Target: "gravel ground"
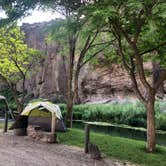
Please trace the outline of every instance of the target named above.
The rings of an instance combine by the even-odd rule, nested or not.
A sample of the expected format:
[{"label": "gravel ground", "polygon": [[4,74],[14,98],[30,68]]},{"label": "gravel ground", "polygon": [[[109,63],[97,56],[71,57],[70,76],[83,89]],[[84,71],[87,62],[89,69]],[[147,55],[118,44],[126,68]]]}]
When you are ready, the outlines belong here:
[{"label": "gravel ground", "polygon": [[39,142],[33,140],[28,137],[23,137],[15,136],[10,132],[6,134],[0,133],[0,166],[125,166],[131,166],[131,164],[122,163],[114,160],[112,160],[105,158],[99,161],[94,160],[89,157],[89,155],[84,154],[82,149],[75,147],[58,144],[50,144]]}]

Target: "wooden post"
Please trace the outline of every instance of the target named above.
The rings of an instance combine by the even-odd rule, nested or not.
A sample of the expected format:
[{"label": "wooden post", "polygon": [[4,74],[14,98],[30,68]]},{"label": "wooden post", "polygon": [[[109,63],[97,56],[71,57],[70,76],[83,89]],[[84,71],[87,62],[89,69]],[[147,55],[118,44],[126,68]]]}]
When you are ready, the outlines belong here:
[{"label": "wooden post", "polygon": [[8,126],[8,110],[6,108],[5,113],[5,120],[4,129],[4,133],[7,132]]},{"label": "wooden post", "polygon": [[52,113],[52,117],[51,126],[51,134],[49,135],[49,139],[47,140],[49,143],[53,143],[58,142],[57,140],[57,136],[55,132],[56,124],[56,118],[57,118],[55,113]]},{"label": "wooden post", "polygon": [[89,124],[85,124],[85,145],[84,149],[85,153],[88,153],[89,151],[88,146],[90,138],[90,125]]},{"label": "wooden post", "polygon": [[52,118],[51,131],[52,134],[55,134],[55,129],[56,121],[56,117],[55,113],[52,113]]}]

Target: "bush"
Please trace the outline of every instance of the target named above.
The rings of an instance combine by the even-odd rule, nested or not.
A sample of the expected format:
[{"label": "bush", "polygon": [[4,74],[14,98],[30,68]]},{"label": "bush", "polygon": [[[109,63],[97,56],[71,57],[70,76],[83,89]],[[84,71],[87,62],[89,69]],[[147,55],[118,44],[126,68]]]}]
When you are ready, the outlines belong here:
[{"label": "bush", "polygon": [[[12,93],[10,89],[6,87],[2,88],[0,91],[0,95],[5,96],[9,104],[9,108],[12,110],[17,110],[17,105],[15,103]],[[3,103],[0,102],[0,108],[4,107],[3,106]]]},{"label": "bush", "polygon": [[[145,127],[146,129],[146,112],[145,107],[139,102],[135,103],[131,103],[127,102],[126,103],[106,104],[88,104],[74,105],[73,110],[73,119],[76,120],[95,121],[101,122],[105,122],[119,124],[124,124],[129,125],[135,127]],[[166,113],[163,113],[159,110],[161,110],[161,106],[164,107],[161,101],[157,103],[155,107],[156,117],[156,128],[162,130],[166,130]],[[66,106],[67,105],[63,104],[58,105],[60,106],[63,116],[65,116],[66,110]]]},{"label": "bush", "polygon": [[156,118],[156,128],[160,130],[166,130],[166,113],[157,113]]}]

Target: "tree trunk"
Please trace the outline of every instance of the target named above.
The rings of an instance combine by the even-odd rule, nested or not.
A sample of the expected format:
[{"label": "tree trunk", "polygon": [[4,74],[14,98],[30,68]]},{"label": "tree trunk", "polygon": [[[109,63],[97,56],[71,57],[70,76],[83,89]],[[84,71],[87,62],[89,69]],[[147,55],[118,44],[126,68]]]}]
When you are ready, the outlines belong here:
[{"label": "tree trunk", "polygon": [[13,95],[15,102],[17,106],[17,110],[19,114],[20,113],[23,111],[23,105],[19,100],[17,95],[14,91]]},{"label": "tree trunk", "polygon": [[8,115],[9,111],[7,106],[6,104],[5,115],[5,121],[4,128],[4,132],[7,132],[8,128]]},{"label": "tree trunk", "polygon": [[81,100],[79,96],[79,74],[80,70],[78,68],[75,75],[74,86],[74,103],[76,104],[80,104],[81,102]]},{"label": "tree trunk", "polygon": [[156,138],[155,129],[155,107],[154,109],[155,105],[154,107],[155,103],[155,94],[150,94],[152,95],[149,95],[148,101],[146,105],[147,111],[147,151],[150,152],[154,152],[155,150],[155,136]]},{"label": "tree trunk", "polygon": [[73,112],[73,103],[70,99],[70,102],[68,99],[67,103],[67,107],[66,118],[66,127],[71,128],[72,128]]},{"label": "tree trunk", "polygon": [[70,68],[68,78],[67,83],[68,81],[67,96],[67,110],[65,120],[66,124],[66,128],[67,127],[71,128],[72,126],[72,118],[73,104],[73,98],[72,83],[72,79],[70,71],[71,72],[72,72]]},{"label": "tree trunk", "polygon": [[17,110],[20,114],[23,110],[23,105],[19,103],[18,105],[17,103]]},{"label": "tree trunk", "polygon": [[70,36],[69,39],[69,45],[70,49],[69,53],[70,51],[69,58],[68,74],[67,80],[68,78],[67,83],[67,105],[66,120],[65,118],[66,122],[66,126],[71,128],[72,126],[72,120],[73,116],[72,118],[73,100],[73,96],[74,98],[73,91],[73,76],[74,68],[75,52],[75,48],[76,38],[72,36]]},{"label": "tree trunk", "polygon": [[79,96],[79,91],[78,84],[77,80],[78,81],[77,79],[75,86],[75,90],[74,103],[77,104],[81,104],[81,100]]},{"label": "tree trunk", "polygon": [[22,112],[23,108],[23,103],[20,102],[18,98],[17,91],[15,88],[11,87],[9,88],[11,89],[14,99],[14,100],[17,106],[17,110],[20,114]]}]

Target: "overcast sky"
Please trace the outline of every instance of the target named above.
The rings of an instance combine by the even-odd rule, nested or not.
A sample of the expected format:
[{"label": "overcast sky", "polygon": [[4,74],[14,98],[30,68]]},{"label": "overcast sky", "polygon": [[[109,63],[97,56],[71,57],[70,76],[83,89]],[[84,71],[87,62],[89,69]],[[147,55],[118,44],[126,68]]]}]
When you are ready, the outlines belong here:
[{"label": "overcast sky", "polygon": [[[18,21],[18,25],[21,25],[23,23],[32,23],[30,24],[34,23],[46,21],[49,21],[53,19],[62,17],[63,16],[56,12],[53,13],[50,11],[45,12],[36,10],[32,12],[31,15],[21,19],[21,20]],[[5,17],[5,12],[0,11],[2,12],[0,12],[0,17],[4,17],[3,18]]]}]

